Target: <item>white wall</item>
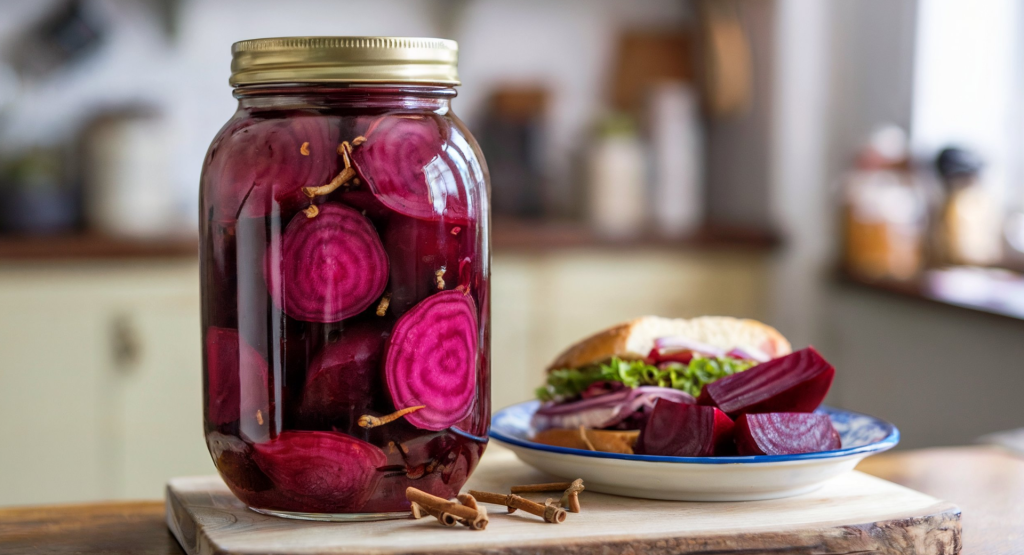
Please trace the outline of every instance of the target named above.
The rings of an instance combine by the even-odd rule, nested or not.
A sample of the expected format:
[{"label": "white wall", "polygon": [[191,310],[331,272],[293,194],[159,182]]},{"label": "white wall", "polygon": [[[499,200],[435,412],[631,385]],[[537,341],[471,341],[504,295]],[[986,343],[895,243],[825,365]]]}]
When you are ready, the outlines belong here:
[{"label": "white wall", "polygon": [[[162,36],[159,23],[143,4],[126,0],[98,0],[95,5],[110,23],[110,35],[97,56],[26,89],[0,127],[0,150],[69,137],[93,108],[130,102],[154,104],[166,113],[175,138],[174,179],[187,218],[194,219],[198,175],[208,143],[235,109],[228,82],[231,43],[248,38],[299,35],[343,35],[450,36],[461,43],[460,75],[464,84],[454,109],[472,126],[492,88],[507,82],[544,83],[553,93],[548,154],[553,181],[568,182],[572,149],[603,105],[618,31],[633,26],[654,27],[677,26],[689,18],[687,4],[680,0],[521,0],[497,0],[454,2],[418,0],[294,0],[286,2],[267,0],[185,0],[177,23],[177,37]],[[10,39],[21,26],[37,17],[44,2],[29,0],[9,0],[0,9],[0,44],[13,49]]]}]

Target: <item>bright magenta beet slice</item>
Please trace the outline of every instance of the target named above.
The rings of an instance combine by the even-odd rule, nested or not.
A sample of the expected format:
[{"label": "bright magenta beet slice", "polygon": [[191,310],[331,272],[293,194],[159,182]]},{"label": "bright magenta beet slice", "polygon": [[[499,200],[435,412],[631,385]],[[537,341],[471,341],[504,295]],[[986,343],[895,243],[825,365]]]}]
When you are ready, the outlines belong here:
[{"label": "bright magenta beet slice", "polygon": [[458,290],[437,292],[418,304],[397,321],[387,344],[385,358],[385,378],[394,406],[399,409],[422,405],[426,407],[403,417],[412,425],[425,430],[443,430],[464,419],[471,411],[475,398],[478,343],[478,328],[476,306],[472,297]]},{"label": "bright magenta beet slice", "polygon": [[357,438],[337,432],[307,431],[284,431],[273,440],[254,445],[256,463],[280,491],[314,511],[327,512],[355,511],[363,505],[375,488],[382,475],[377,469],[387,464],[387,457],[379,448]]},{"label": "bright magenta beet slice", "polygon": [[836,370],[812,346],[784,356],[759,364],[743,372],[731,375],[705,385],[698,400],[698,404],[716,406],[733,418],[741,414],[775,412],[813,412],[822,402],[829,390]]},{"label": "bright magenta beet slice", "polygon": [[663,398],[657,401],[638,437],[635,449],[637,454],[686,457],[702,457],[729,454],[732,446],[733,421],[722,411],[713,407],[674,402]]},{"label": "bright magenta beet slice", "polygon": [[239,217],[263,217],[275,211],[275,207],[283,211],[297,210],[311,202],[301,191],[302,187],[323,185],[331,180],[339,171],[339,159],[337,152],[340,130],[336,119],[317,116],[298,115],[279,119],[255,120],[240,120],[230,123],[211,147],[204,176],[214,209],[214,219],[221,221],[233,221]]},{"label": "bright magenta beet slice", "polygon": [[268,289],[275,303],[286,314],[297,320],[322,323],[337,322],[362,312],[379,298],[387,285],[389,268],[388,258],[377,233],[370,221],[356,210],[337,203],[324,203],[315,218],[308,218],[301,214],[293,218],[286,228],[280,243],[279,259],[273,248],[268,249],[265,264]]},{"label": "bright magenta beet slice", "polygon": [[250,432],[257,427],[263,427],[269,415],[268,386],[268,365],[261,355],[238,335],[237,330],[210,326],[207,330],[206,337],[207,390],[208,396],[207,417],[215,426],[241,420],[243,430]]},{"label": "bright magenta beet slice", "polygon": [[366,141],[352,149],[352,162],[359,174],[382,203],[399,213],[419,219],[436,220],[443,216],[447,221],[460,222],[470,219],[468,190],[459,169],[447,152],[447,138],[438,118],[430,116],[409,115],[405,116],[385,116],[372,123],[365,134]]},{"label": "bright magenta beet slice", "polygon": [[735,440],[738,454],[743,456],[754,455],[783,455],[829,451],[841,448],[841,440],[828,415],[813,413],[761,413],[741,415],[736,421]]},{"label": "bright magenta beet slice", "polygon": [[300,411],[305,420],[322,424],[341,421],[339,425],[343,428],[357,421],[358,417],[367,414],[380,389],[380,364],[388,331],[383,323],[371,322],[345,327],[338,341],[327,343],[311,361],[306,373],[306,379]]}]

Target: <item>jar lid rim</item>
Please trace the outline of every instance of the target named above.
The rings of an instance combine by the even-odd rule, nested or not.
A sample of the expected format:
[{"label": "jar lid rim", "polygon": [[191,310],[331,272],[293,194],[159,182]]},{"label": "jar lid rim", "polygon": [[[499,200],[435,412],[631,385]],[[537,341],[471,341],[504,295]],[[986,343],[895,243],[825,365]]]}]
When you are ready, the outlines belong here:
[{"label": "jar lid rim", "polygon": [[232,44],[231,86],[272,83],[342,83],[401,83],[434,84],[455,86],[460,84],[457,72],[458,44],[455,40],[422,37],[323,36],[279,37],[244,40]]}]

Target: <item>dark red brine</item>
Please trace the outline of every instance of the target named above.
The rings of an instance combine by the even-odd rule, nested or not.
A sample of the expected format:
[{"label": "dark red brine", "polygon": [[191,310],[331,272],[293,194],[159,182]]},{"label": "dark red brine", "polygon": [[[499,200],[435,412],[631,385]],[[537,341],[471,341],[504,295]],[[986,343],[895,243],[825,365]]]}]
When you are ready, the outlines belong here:
[{"label": "dark red brine", "polygon": [[487,175],[477,144],[449,108],[456,89],[442,84],[293,83],[237,86],[238,111],[214,139],[204,165],[201,194],[201,241],[206,439],[219,472],[231,490],[248,506],[273,513],[362,514],[407,511],[404,489],[410,485],[448,499],[459,491],[483,453],[489,424],[489,261]]}]

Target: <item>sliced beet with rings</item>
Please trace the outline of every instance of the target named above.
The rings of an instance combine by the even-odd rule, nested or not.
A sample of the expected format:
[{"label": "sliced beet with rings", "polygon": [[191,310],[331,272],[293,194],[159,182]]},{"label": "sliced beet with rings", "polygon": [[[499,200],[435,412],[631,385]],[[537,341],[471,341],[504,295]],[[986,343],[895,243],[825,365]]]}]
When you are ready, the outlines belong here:
[{"label": "sliced beet with rings", "polygon": [[735,433],[735,443],[739,455],[783,455],[829,451],[841,448],[841,440],[828,415],[823,414],[798,412],[796,413],[763,413],[742,415],[736,420]]},{"label": "sliced beet with rings", "polygon": [[204,178],[211,181],[204,189],[211,192],[215,220],[232,221],[240,217],[263,217],[278,210],[284,212],[297,210],[309,204],[311,200],[302,193],[302,188],[322,185],[330,181],[339,171],[338,150],[340,127],[336,118],[298,115],[293,117],[262,120],[244,120],[228,125],[210,149]]},{"label": "sliced beet with rings", "polygon": [[394,406],[398,409],[422,405],[426,407],[403,417],[414,427],[429,430],[443,430],[464,419],[473,408],[477,381],[478,326],[476,306],[472,297],[458,290],[448,290],[431,295],[397,320],[387,344],[385,358],[385,380]]},{"label": "sliced beet with rings", "polygon": [[327,512],[345,512],[359,509],[376,487],[382,475],[377,469],[387,464],[386,455],[378,448],[357,438],[337,432],[307,431],[283,431],[274,440],[254,445],[256,463],[282,493],[301,503],[312,511]]},{"label": "sliced beet with rings", "polygon": [[252,434],[252,430],[265,427],[269,415],[268,380],[268,365],[261,355],[240,337],[236,330],[210,326],[206,334],[206,352],[208,404],[207,417],[212,424],[221,425],[241,420],[241,428],[256,437],[262,434]]},{"label": "sliced beet with rings", "polygon": [[365,134],[365,141],[353,147],[352,162],[358,173],[384,205],[399,213],[419,219],[436,220],[443,218],[450,222],[463,222],[471,219],[468,191],[461,172],[446,151],[447,138],[437,117],[423,115],[391,115],[382,117],[370,125]]},{"label": "sliced beet with rings", "polygon": [[733,418],[745,413],[788,412],[813,412],[822,402],[829,390],[834,377],[835,369],[812,346],[757,365],[743,372],[731,375],[705,385],[697,402],[703,405],[716,406]]},{"label": "sliced beet with rings", "polygon": [[657,401],[638,437],[634,450],[637,454],[684,457],[704,457],[731,454],[734,422],[722,411],[713,407],[674,402],[664,398]]},{"label": "sliced beet with rings", "polygon": [[380,368],[385,342],[389,332],[385,323],[371,321],[344,328],[337,340],[327,343],[315,356],[308,367],[302,401],[299,410],[303,421],[319,425],[334,423],[342,430],[354,426],[360,416],[369,412],[374,401],[381,392]]},{"label": "sliced beet with rings", "polygon": [[298,320],[324,323],[340,321],[360,313],[379,299],[387,284],[389,268],[388,258],[377,233],[370,221],[356,210],[337,203],[324,203],[314,219],[299,215],[288,224],[281,239],[279,256],[270,248],[265,259],[265,274],[269,291],[276,305],[289,316]]}]

